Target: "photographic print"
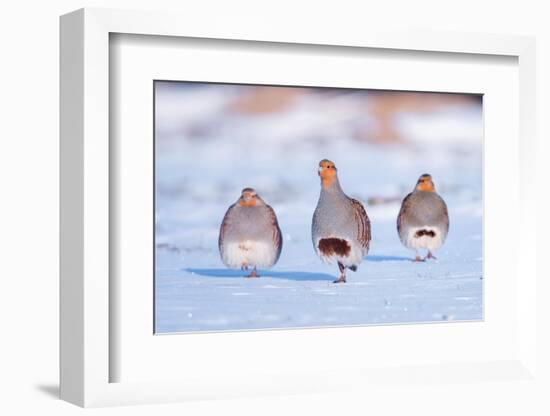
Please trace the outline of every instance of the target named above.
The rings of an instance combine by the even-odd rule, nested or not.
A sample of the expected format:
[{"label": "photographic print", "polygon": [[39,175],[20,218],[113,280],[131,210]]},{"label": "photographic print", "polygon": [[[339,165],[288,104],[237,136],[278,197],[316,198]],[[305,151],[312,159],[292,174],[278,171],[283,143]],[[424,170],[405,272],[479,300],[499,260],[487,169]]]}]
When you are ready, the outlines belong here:
[{"label": "photographic print", "polygon": [[154,81],[155,242],[154,296],[155,334],[207,331],[232,331],[481,320],[483,316],[483,169],[483,96],[476,94],[164,81]]}]

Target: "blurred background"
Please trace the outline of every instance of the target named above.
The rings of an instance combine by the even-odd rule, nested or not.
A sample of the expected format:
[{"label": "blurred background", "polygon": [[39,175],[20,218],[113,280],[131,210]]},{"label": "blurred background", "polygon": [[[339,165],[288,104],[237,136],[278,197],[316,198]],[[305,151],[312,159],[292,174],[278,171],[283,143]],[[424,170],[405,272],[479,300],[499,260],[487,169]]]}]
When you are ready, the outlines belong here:
[{"label": "blurred background", "polygon": [[467,205],[475,204],[481,211],[482,151],[482,99],[480,95],[261,86],[172,82],[156,82],[156,186],[157,244],[178,246],[178,234],[192,237],[197,248],[212,247],[204,241],[213,238],[226,208],[237,199],[243,187],[252,187],[286,219],[309,223],[319,192],[317,167],[319,159],[328,158],[336,163],[344,191],[372,207],[399,202],[413,187],[421,173],[432,173],[439,192],[460,200]]},{"label": "blurred background", "polygon": [[[437,189],[449,206],[451,225],[449,241],[441,250],[450,250],[442,272],[481,276],[482,154],[482,99],[481,95],[414,92],[215,84],[156,81],[155,86],[156,251],[157,317],[161,329],[178,330],[189,328],[174,311],[193,302],[188,296],[202,296],[185,288],[185,284],[215,285],[217,275],[207,283],[197,278],[201,270],[224,269],[217,248],[219,227],[226,209],[239,198],[242,187],[252,187],[276,210],[284,240],[284,248],[276,269],[290,272],[309,271],[335,274],[336,270],[322,264],[314,254],[310,236],[311,218],[318,199],[320,187],[317,169],[319,160],[326,158],[335,161],[343,190],[350,196],[363,202],[371,219],[373,231],[369,268],[381,267],[376,276],[391,279],[411,272],[408,264],[376,265],[376,261],[405,259],[413,255],[399,243],[395,223],[401,201],[414,187],[419,176],[425,173],[432,174]],[[481,317],[481,285],[474,288],[472,317]],[[418,314],[408,318],[387,317],[386,321],[422,319]],[[223,324],[213,325],[213,329],[224,328]],[[440,316],[454,316],[448,310]],[[376,315],[373,321],[385,320]],[[220,317],[228,311],[219,310]]]}]

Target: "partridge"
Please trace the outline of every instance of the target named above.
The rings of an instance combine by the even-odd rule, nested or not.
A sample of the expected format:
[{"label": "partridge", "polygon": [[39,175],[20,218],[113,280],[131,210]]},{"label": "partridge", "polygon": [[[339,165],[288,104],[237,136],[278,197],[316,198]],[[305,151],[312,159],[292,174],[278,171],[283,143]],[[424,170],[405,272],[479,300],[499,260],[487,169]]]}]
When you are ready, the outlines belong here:
[{"label": "partridge", "polygon": [[337,174],[337,168],[332,161],[325,159],[319,162],[318,174],[321,180],[321,188],[319,200],[312,219],[312,241],[317,255],[326,263],[337,262],[340,273],[339,277],[334,283],[346,283],[346,269],[356,271],[363,258],[368,253],[371,236],[370,220],[362,204],[355,199],[348,197],[341,188]]},{"label": "partridge", "polygon": [[[397,230],[401,241],[407,248],[416,250],[416,261],[424,261],[431,258],[436,259],[432,252],[441,247],[445,241],[449,230],[449,221],[448,210],[445,202],[437,193],[431,175],[427,174],[423,174],[418,180],[414,190],[404,198],[397,220]],[[419,249],[427,249],[427,254],[425,258],[420,258]]]},{"label": "partridge", "polygon": [[253,188],[245,188],[236,202],[230,206],[225,215],[221,224],[218,242],[219,251],[223,262],[228,268],[239,268],[244,270],[253,269],[247,277],[258,277],[257,268],[270,268],[278,261],[282,248],[282,238],[276,215],[273,209],[263,201]]}]

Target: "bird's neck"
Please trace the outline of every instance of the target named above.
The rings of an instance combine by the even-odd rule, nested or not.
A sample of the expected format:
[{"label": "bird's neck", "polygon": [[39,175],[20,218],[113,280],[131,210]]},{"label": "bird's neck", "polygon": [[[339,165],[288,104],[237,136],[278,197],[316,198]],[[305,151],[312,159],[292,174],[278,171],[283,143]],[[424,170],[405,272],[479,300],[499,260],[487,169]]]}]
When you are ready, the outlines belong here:
[{"label": "bird's neck", "polygon": [[345,195],[341,187],[337,177],[332,177],[329,184],[326,180],[322,180],[321,189],[321,196],[320,194],[321,199],[330,199],[344,195]]}]

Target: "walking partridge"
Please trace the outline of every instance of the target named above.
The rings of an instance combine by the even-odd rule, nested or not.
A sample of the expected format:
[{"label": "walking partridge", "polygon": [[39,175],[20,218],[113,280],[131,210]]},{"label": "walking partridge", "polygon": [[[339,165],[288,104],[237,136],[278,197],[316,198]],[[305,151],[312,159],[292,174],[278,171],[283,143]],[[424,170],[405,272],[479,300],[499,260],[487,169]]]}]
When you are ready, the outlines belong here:
[{"label": "walking partridge", "polygon": [[[430,258],[436,259],[432,252],[442,246],[447,236],[449,228],[449,219],[447,207],[443,199],[436,193],[434,183],[430,174],[424,174],[419,178],[414,190],[404,198],[397,220],[397,230],[401,241],[407,248],[416,250],[416,261],[424,261]],[[426,257],[422,259],[419,253],[419,249],[428,249]]]},{"label": "walking partridge", "polygon": [[222,260],[227,267],[245,270],[252,268],[251,273],[246,277],[258,277],[257,268],[271,268],[279,258],[282,248],[282,238],[276,215],[273,209],[263,201],[253,188],[244,188],[240,197],[227,211],[223,219],[220,230],[218,245]]},{"label": "walking partridge", "polygon": [[370,220],[362,204],[358,201],[347,196],[341,188],[337,175],[337,169],[332,161],[325,159],[319,162],[318,173],[321,179],[321,188],[319,200],[312,219],[312,239],[315,251],[324,262],[329,264],[336,260],[341,275],[333,283],[341,283],[346,282],[346,268],[356,271],[364,256],[368,253],[371,236]]}]

